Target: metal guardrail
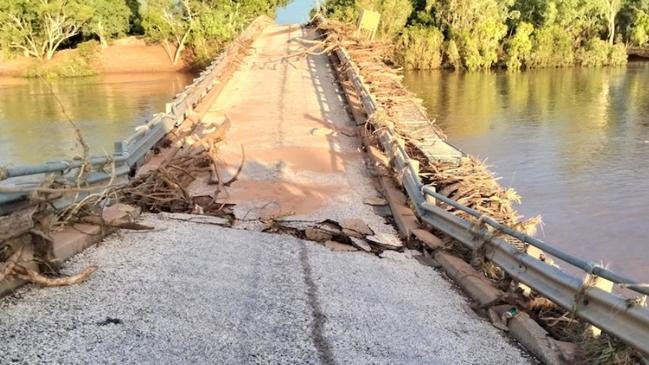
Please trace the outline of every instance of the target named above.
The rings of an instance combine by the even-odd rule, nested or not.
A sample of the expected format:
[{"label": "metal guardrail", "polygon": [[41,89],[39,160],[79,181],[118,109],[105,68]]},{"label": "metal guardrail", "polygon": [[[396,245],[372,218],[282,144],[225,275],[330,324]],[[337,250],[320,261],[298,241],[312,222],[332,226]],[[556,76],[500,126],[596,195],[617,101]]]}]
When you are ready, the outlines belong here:
[{"label": "metal guardrail", "polygon": [[[189,85],[176,95],[171,102],[166,104],[165,112],[154,114],[150,121],[143,125],[136,127],[133,134],[114,143],[114,151],[112,156],[92,156],[87,162],[80,159],[47,162],[43,164],[20,166],[0,167],[0,186],[28,190],[38,187],[46,174],[59,174],[58,178],[72,184],[79,169],[89,162],[93,169],[89,174],[85,182],[89,185],[111,180],[113,171],[105,171],[106,166],[114,164],[115,168],[114,175],[118,177],[124,177],[143,164],[148,153],[163,137],[182,122],[204,98],[219,81],[225,67],[224,62],[227,56],[237,51],[238,43],[236,39]],[[0,215],[11,213],[17,207],[28,198],[25,192],[0,192]],[[246,37],[261,23],[266,22],[267,18],[262,16],[258,18],[240,35],[239,40]]]},{"label": "metal guardrail", "polygon": [[[603,278],[643,295],[649,294],[649,287],[623,275],[614,272],[596,264],[569,254],[549,244],[500,224],[496,220],[436,192],[434,186],[423,184],[418,173],[417,162],[411,159],[406,150],[403,140],[396,138],[396,134],[390,126],[376,130],[382,147],[392,162],[393,166],[421,221],[455,239],[470,249],[483,249],[487,258],[499,266],[514,279],[525,284],[562,307],[572,311],[579,317],[612,334],[634,347],[649,354],[649,309],[642,305],[635,304],[616,294],[594,287],[584,286],[584,280],[580,279],[519,250],[495,234],[511,236],[525,243],[538,248],[588,274]],[[347,74],[369,117],[378,109],[358,71],[342,48],[335,50],[338,58],[347,68]],[[438,206],[436,202],[442,202],[479,219],[483,225],[477,225],[455,215]],[[485,225],[491,226],[491,231]]]}]

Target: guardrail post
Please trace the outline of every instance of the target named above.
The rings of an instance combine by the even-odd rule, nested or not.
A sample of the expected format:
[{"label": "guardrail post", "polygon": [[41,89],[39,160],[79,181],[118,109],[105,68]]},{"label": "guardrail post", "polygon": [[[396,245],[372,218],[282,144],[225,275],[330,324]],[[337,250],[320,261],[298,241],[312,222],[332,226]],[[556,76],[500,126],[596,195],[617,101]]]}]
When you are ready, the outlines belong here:
[{"label": "guardrail post", "polygon": [[[611,294],[613,287],[614,283],[610,281],[600,277],[593,277],[593,283],[592,287],[598,288]],[[602,331],[601,329],[592,325],[588,325],[587,331],[594,337],[599,337]]]},{"label": "guardrail post", "polygon": [[124,156],[124,155],[128,154],[128,146],[126,141],[118,141],[114,142],[114,151],[113,156],[116,157]]},{"label": "guardrail post", "polygon": [[[541,261],[545,261],[542,259],[545,257],[543,251],[534,246],[527,244],[525,246],[525,252],[526,254],[535,258]],[[532,289],[528,286],[524,284],[520,283],[519,282],[518,286],[524,296],[530,296],[531,294]]]},{"label": "guardrail post", "polygon": [[171,114],[173,110],[173,103],[166,103],[165,106],[165,114]]},{"label": "guardrail post", "polygon": [[[424,194],[425,202],[430,204],[437,205],[436,200],[433,196],[429,194],[423,193]],[[426,186],[434,191],[436,191],[435,187],[430,185]]]}]

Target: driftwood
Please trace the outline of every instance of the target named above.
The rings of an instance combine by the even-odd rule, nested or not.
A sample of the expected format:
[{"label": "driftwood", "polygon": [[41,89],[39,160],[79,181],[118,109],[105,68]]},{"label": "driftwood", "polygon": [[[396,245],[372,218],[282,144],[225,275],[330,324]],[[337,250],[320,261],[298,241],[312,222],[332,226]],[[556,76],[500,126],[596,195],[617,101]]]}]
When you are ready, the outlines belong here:
[{"label": "driftwood", "polygon": [[26,233],[34,227],[33,216],[37,208],[36,206],[18,211],[10,215],[0,217],[0,242],[3,242],[9,239]]},{"label": "driftwood", "polygon": [[19,264],[16,264],[13,269],[13,275],[20,279],[45,287],[53,287],[75,285],[83,282],[89,278],[91,274],[97,270],[97,266],[89,266],[81,272],[75,275],[61,278],[52,278],[44,276],[36,271],[30,270]]},{"label": "driftwood", "polygon": [[4,280],[8,276],[13,274],[15,266],[16,266],[18,261],[22,255],[24,248],[22,245],[19,249],[14,252],[4,264],[4,267],[0,271],[0,281]]}]

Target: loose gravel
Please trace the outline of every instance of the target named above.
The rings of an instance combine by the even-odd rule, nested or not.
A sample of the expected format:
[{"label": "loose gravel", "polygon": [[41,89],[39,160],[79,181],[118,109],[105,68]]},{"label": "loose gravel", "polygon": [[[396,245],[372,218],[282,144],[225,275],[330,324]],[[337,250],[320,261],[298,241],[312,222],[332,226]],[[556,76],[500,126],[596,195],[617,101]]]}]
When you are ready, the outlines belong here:
[{"label": "loose gravel", "polygon": [[210,364],[367,363],[414,364],[524,364],[532,361],[495,328],[472,312],[465,299],[433,268],[419,264],[410,253],[387,255],[383,258],[360,252],[333,252],[315,243],[284,236],[224,228],[215,225],[184,222],[146,214],[142,223],[155,226],[156,231],[115,234],[65,264],[65,272],[73,273],[91,264],[100,268],[87,282],[77,286],[44,289],[26,286],[0,302],[0,364]]}]

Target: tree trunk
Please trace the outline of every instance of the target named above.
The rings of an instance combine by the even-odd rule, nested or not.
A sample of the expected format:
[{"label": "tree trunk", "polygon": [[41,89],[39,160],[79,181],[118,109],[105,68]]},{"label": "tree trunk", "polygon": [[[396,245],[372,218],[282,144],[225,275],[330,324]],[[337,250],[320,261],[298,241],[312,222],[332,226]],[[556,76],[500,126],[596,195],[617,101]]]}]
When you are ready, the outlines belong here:
[{"label": "tree trunk", "polygon": [[614,44],[615,30],[615,16],[614,14],[610,14],[612,15],[609,20],[609,26],[608,24],[609,30],[609,44],[612,45]]},{"label": "tree trunk", "polygon": [[180,44],[177,48],[173,59],[173,65],[176,65],[178,61],[179,60],[183,50],[185,49],[184,44]]},{"label": "tree trunk", "polygon": [[191,32],[191,24],[190,26],[185,33],[182,38],[178,40],[178,44],[174,57],[173,61],[173,65],[176,65],[181,56],[188,38]]},{"label": "tree trunk", "polygon": [[176,64],[174,62],[174,57],[172,54],[170,46],[168,41],[167,40],[163,40],[162,43],[163,48],[165,51],[169,59],[172,64]]},{"label": "tree trunk", "polygon": [[55,49],[48,49],[45,55],[45,59],[49,61],[50,59],[51,61],[55,53]]}]

